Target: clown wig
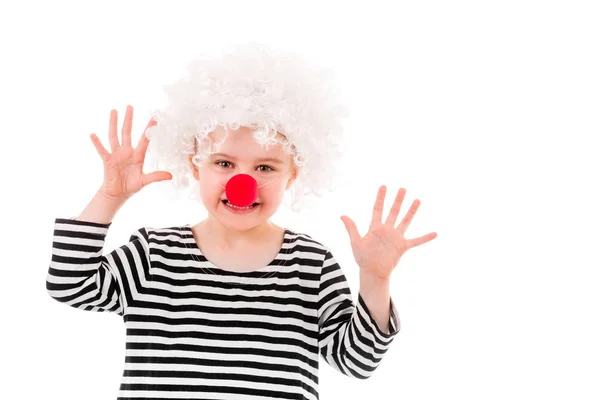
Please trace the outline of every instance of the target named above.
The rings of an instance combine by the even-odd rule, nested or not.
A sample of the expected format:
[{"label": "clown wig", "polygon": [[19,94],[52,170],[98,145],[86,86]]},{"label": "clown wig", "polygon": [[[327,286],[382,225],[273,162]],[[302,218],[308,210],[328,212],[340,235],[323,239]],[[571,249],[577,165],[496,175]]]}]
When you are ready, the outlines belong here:
[{"label": "clown wig", "polygon": [[[344,152],[341,119],[348,115],[347,108],[339,103],[337,87],[333,83],[333,72],[329,69],[321,69],[309,66],[295,54],[274,52],[262,44],[234,45],[229,52],[217,57],[204,56],[191,62],[187,68],[188,76],[164,88],[167,98],[167,106],[152,113],[156,125],[147,129],[145,133],[150,140],[147,154],[150,162],[155,168],[170,171],[173,176],[172,183],[175,189],[188,189],[193,178],[189,155],[193,155],[192,162],[198,166],[212,154],[218,151],[220,142],[214,143],[208,135],[219,125],[224,127],[225,135],[234,134],[240,126],[252,127],[254,140],[265,148],[280,143],[286,154],[291,155],[298,172],[292,187],[290,209],[297,212],[309,193],[322,197],[324,190],[333,190],[334,178],[338,172],[336,164]],[[276,137],[279,132],[285,139]]]}]

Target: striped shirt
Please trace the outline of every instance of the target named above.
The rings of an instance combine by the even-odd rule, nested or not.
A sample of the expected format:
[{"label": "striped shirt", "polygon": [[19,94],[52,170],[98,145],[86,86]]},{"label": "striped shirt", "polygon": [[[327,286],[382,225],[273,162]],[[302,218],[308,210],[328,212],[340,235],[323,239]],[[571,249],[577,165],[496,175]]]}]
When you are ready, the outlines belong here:
[{"label": "striped shirt", "polygon": [[360,294],[355,307],[345,275],[328,248],[307,235],[285,229],[283,245],[273,261],[257,271],[237,272],[221,269],[205,258],[196,244],[190,224],[166,228],[143,227],[132,233],[129,242],[109,253],[102,254],[109,225],[57,217],[54,226],[52,257],[47,276],[47,291],[52,298],[81,310],[115,313],[123,317],[126,328],[126,351],[124,368],[117,399],[318,399],[318,377],[319,355],[334,369],[350,377],[366,379],[374,373],[399,330],[398,312],[390,298],[389,334],[381,331]]}]

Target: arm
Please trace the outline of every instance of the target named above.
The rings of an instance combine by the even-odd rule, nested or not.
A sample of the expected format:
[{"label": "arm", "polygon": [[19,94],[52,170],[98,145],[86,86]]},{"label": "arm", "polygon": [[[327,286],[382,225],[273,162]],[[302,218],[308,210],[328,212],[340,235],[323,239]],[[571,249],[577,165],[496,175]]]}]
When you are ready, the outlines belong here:
[{"label": "arm", "polygon": [[[101,223],[71,219],[56,218],[53,239],[52,256],[46,279],[46,288],[49,295],[56,300],[87,311],[114,312],[121,316],[125,314],[126,307],[130,293],[124,268],[129,268],[128,260],[136,259],[145,260],[145,248],[142,244],[146,231],[142,228],[130,236],[130,242],[106,255],[102,255],[106,234],[111,223]],[[137,257],[132,257],[134,252],[141,254]]]},{"label": "arm", "polygon": [[367,274],[360,272],[360,288],[359,293],[377,324],[379,328],[383,333],[388,334],[390,333],[390,329],[389,325],[391,321],[390,316],[391,301],[390,294],[390,279],[380,279]]},{"label": "arm", "polygon": [[397,317],[397,310],[391,299],[389,299],[388,327],[390,332],[382,332],[360,291],[356,307],[353,302],[350,288],[343,272],[330,251],[327,251],[324,258],[321,274],[318,306],[319,326],[319,342],[320,352],[325,361],[335,369],[348,376],[363,379],[369,378],[380,364],[384,354],[389,348],[395,336],[399,331],[399,321]]}]

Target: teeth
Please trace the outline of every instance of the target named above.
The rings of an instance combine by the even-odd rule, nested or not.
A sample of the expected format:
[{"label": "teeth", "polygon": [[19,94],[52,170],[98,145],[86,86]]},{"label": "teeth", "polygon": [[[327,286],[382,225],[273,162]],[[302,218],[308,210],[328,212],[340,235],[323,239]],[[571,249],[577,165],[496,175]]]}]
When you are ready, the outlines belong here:
[{"label": "teeth", "polygon": [[232,204],[227,200],[225,200],[226,205],[232,208],[239,209],[243,210],[252,208],[255,206],[253,205],[245,207],[239,207]]}]

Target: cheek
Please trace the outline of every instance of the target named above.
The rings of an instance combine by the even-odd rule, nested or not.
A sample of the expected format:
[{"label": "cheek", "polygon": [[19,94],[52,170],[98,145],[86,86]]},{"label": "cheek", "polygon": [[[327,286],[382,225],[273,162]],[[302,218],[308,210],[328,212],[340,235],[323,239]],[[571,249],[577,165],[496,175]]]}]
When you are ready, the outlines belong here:
[{"label": "cheek", "polygon": [[198,188],[200,196],[205,202],[209,202],[217,200],[221,197],[221,189],[219,185],[206,180],[200,179],[198,184]]},{"label": "cheek", "polygon": [[285,192],[285,183],[274,182],[270,184],[263,187],[259,190],[259,197],[265,201],[279,201],[284,196]]}]

